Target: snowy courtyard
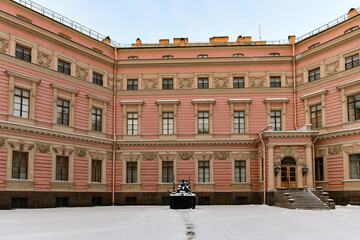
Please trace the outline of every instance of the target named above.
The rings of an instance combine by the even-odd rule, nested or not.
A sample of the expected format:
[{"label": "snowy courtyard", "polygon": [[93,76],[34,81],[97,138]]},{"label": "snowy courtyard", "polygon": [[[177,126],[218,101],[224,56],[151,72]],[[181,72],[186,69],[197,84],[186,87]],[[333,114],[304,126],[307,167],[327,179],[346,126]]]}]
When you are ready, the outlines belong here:
[{"label": "snowy courtyard", "polygon": [[166,206],[126,206],[83,208],[26,209],[0,211],[0,239],[4,240],[11,239],[34,239],[38,240],[49,239],[53,240],[60,239],[94,239],[98,240],[109,239],[230,239],[340,239],[359,239],[360,219],[360,206],[337,206],[337,210],[325,211],[291,210],[281,208],[257,205],[249,205],[247,206],[199,206],[194,210],[171,210]]}]

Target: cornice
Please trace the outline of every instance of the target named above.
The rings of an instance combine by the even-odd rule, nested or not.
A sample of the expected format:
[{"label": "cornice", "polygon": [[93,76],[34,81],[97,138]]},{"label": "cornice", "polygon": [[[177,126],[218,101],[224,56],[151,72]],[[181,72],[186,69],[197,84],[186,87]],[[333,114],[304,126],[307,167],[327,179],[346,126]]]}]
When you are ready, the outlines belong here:
[{"label": "cornice", "polygon": [[262,133],[264,137],[273,138],[311,138],[316,136],[318,132],[319,131],[266,131]]},{"label": "cornice", "polygon": [[86,97],[89,98],[91,98],[99,101],[107,103],[111,101],[110,100],[99,96],[97,96],[93,94],[88,93],[87,95],[86,93]]},{"label": "cornice", "polygon": [[323,89],[321,90],[307,94],[300,97],[300,99],[304,100],[307,99],[322,95],[327,93],[329,91],[325,89]]},{"label": "cornice", "polygon": [[230,103],[241,104],[251,103],[252,101],[252,99],[229,99],[228,102],[228,103],[232,104]]},{"label": "cornice", "polygon": [[143,105],[144,103],[144,101],[139,100],[136,100],[132,101],[120,101],[120,104],[123,105]]},{"label": "cornice", "polygon": [[194,99],[190,102],[192,102],[192,104],[211,104],[216,103],[216,100],[214,99]]},{"label": "cornice", "polygon": [[179,104],[180,102],[180,100],[156,100],[155,103],[159,105],[167,104],[171,104],[171,105],[175,104]]},{"label": "cornice", "polygon": [[266,103],[285,103],[289,102],[290,99],[288,98],[267,98],[263,101]]},{"label": "cornice", "polygon": [[196,141],[192,140],[179,140],[153,141],[147,140],[135,141],[117,140],[117,144],[121,147],[133,147],[137,146],[150,147],[148,146],[157,147],[161,146],[172,147],[188,147],[213,146],[226,146],[249,145],[254,145],[256,139],[250,139],[246,140],[200,140]]},{"label": "cornice", "polygon": [[353,129],[341,130],[333,132],[319,134],[318,141],[328,140],[333,139],[345,137],[352,136],[360,136],[360,128],[355,128]]},{"label": "cornice", "polygon": [[54,83],[52,83],[49,85],[53,88],[59,89],[65,91],[76,94],[80,93],[79,92],[79,90],[64,86]]},{"label": "cornice", "polygon": [[5,73],[10,77],[14,77],[25,80],[33,82],[37,84],[41,82],[41,79],[34,77],[24,74],[20,73],[10,70],[5,70]]},{"label": "cornice", "polygon": [[355,80],[341,84],[336,86],[337,89],[349,88],[350,87],[355,86],[360,84],[360,79],[357,79]]}]

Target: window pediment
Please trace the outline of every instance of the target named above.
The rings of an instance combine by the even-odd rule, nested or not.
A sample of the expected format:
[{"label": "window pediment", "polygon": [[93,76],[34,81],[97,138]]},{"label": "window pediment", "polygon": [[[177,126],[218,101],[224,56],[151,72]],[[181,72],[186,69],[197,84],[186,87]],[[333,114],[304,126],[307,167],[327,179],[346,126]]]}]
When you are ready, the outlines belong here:
[{"label": "window pediment", "polygon": [[29,81],[37,84],[41,82],[41,79],[34,77],[24,74],[9,70],[6,70],[5,73],[10,77],[17,78]]}]

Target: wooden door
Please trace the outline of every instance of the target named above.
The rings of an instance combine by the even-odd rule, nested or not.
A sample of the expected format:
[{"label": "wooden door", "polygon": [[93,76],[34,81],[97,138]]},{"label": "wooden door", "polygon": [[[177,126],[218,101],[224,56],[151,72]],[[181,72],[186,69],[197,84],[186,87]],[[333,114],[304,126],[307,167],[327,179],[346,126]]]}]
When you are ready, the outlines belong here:
[{"label": "wooden door", "polygon": [[297,184],[296,167],[296,163],[294,159],[290,157],[287,157],[282,160],[281,173],[281,187],[288,188],[297,188]]}]

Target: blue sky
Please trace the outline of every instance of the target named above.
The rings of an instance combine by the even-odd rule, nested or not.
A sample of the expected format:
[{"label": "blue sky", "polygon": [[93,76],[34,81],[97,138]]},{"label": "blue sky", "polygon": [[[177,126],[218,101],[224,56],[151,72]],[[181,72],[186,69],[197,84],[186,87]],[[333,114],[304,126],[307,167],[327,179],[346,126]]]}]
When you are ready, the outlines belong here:
[{"label": "blue sky", "polygon": [[34,0],[39,4],[82,24],[104,35],[108,35],[114,40],[122,44],[133,43],[139,37],[143,43],[157,43],[159,39],[172,39],[178,37],[188,37],[190,42],[208,42],[210,37],[217,36],[229,36],[229,41],[235,41],[238,35],[247,36],[252,36],[254,41],[259,40],[259,25],[261,25],[261,40],[275,40],[286,39],[290,35],[300,36],[323,25],[348,12],[351,7],[360,8],[360,1],[356,0],[261,0],[254,1],[242,0],[213,1],[209,0],[131,0],[63,0],[59,1],[49,0]]}]

